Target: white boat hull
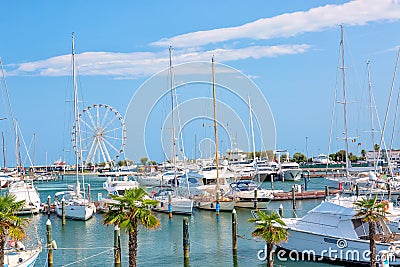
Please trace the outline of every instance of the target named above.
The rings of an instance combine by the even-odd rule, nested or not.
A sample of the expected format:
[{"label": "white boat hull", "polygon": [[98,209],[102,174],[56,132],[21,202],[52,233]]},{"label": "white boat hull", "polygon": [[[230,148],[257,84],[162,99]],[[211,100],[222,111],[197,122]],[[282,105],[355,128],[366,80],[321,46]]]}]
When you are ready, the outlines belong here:
[{"label": "white boat hull", "polygon": [[[193,200],[187,198],[181,197],[172,197],[171,201],[172,209],[172,213],[181,214],[188,214],[188,215],[192,214],[193,206]],[[169,211],[168,206],[169,208],[169,202],[168,198],[164,198],[162,199],[156,199],[160,202],[152,209],[155,211],[168,213]]]},{"label": "white boat hull", "polygon": [[5,251],[4,260],[4,266],[11,267],[32,267],[34,266],[37,259],[41,250],[40,248],[31,250],[14,251]]},{"label": "white boat hull", "polygon": [[[96,209],[94,205],[90,204],[86,205],[77,205],[71,204],[69,205],[65,205],[65,215],[66,219],[81,220],[85,221],[91,218],[93,215]],[[60,202],[58,205],[57,203],[55,208],[57,216],[62,217],[62,205]]]},{"label": "white boat hull", "polygon": [[[198,200],[194,202],[195,207],[199,209],[207,210],[211,210],[215,211],[216,209],[216,202],[214,201],[206,201]],[[236,201],[220,201],[220,211],[231,211],[234,209]]]},{"label": "white boat hull", "polygon": [[[339,237],[335,237],[327,235],[317,234],[289,228],[288,231],[288,238],[287,242],[283,242],[278,246],[284,249],[290,251],[290,257],[301,257],[298,259],[312,261],[331,260],[358,263],[369,263],[369,257],[365,256],[369,254],[369,240],[351,239],[346,239]],[[389,251],[390,244],[386,243],[377,243],[376,248],[377,255],[378,253],[383,250]],[[390,262],[390,266],[400,266],[400,258],[396,258]],[[285,253],[288,260],[289,258],[289,253]],[[282,253],[280,256],[285,257]]]},{"label": "white boat hull", "polygon": [[287,169],[289,170],[282,171],[280,174],[282,180],[285,181],[299,181],[301,178],[302,170],[300,169]]}]

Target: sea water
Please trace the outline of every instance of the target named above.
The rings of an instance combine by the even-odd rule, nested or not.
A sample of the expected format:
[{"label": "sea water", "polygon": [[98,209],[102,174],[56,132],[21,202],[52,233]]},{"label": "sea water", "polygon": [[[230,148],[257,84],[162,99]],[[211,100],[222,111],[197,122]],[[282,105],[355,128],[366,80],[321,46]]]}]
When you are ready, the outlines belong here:
[{"label": "sea water", "polygon": [[[250,209],[237,209],[238,226],[237,257],[233,258],[232,249],[232,242],[231,213],[221,213],[217,220],[216,212],[195,210],[189,218],[189,233],[190,243],[189,266],[265,266],[266,262],[259,258],[266,244],[263,240],[252,238],[251,233],[254,229],[254,224],[248,222],[248,218],[253,218]],[[27,217],[30,221],[28,232],[30,238],[27,242],[31,245],[40,240],[44,247],[46,242],[46,220],[50,220],[52,224],[52,237],[57,243],[57,250],[53,250],[54,266],[114,266],[113,250],[114,226],[104,226],[101,213],[86,221],[67,220],[66,225],[62,226],[61,218],[54,215],[41,214]],[[184,266],[183,254],[182,229],[184,216],[174,214],[170,221],[167,213],[155,213],[161,223],[160,229],[154,230],[147,230],[139,226],[137,266]],[[282,203],[285,217],[302,216],[310,209],[319,204],[322,200],[298,200],[296,214],[292,210],[292,201],[272,201],[267,208],[277,210]],[[66,190],[68,185],[74,183],[74,178],[66,175],[62,180],[50,182],[39,182],[35,184],[39,191],[42,200],[45,204],[49,195],[53,201],[55,192]],[[102,184],[107,178],[88,175],[85,178],[85,183],[90,184],[92,200],[96,200],[99,195],[106,196],[106,191],[102,188]],[[332,265],[315,262],[283,261],[275,259],[275,266],[330,266]],[[122,266],[128,266],[128,235],[121,231]],[[327,181],[321,178],[313,178],[308,183],[308,189],[323,189]],[[37,261],[35,266],[47,266],[47,250],[44,248]],[[275,182],[275,189],[289,190],[295,182]],[[264,183],[263,187],[270,188],[270,183]]]}]

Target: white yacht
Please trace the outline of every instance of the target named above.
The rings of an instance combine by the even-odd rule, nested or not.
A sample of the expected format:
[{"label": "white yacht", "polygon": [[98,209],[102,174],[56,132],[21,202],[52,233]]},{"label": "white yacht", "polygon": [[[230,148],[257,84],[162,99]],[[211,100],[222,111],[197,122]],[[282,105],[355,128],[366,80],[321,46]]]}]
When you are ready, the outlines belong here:
[{"label": "white yacht", "polygon": [[9,186],[9,194],[15,196],[17,201],[25,201],[25,204],[21,211],[18,212],[18,214],[36,214],[41,212],[43,208],[41,203],[39,194],[37,190],[34,186],[32,181],[25,181],[21,180],[21,181],[11,183]]},{"label": "white yacht", "polygon": [[280,180],[285,181],[299,181],[301,178],[302,173],[302,169],[300,168],[298,163],[294,162],[284,162],[279,165],[279,176]]},{"label": "white yacht", "polygon": [[182,214],[186,214],[188,215],[192,214],[193,206],[193,200],[182,196],[176,195],[174,190],[171,188],[161,188],[155,195],[154,193],[153,199],[160,202],[155,206],[153,208],[154,211],[163,212],[169,212],[169,205],[171,202],[171,209],[172,213]]},{"label": "white yacht", "polygon": [[[230,194],[236,200],[235,207],[250,208],[255,208],[255,203],[257,203],[257,207],[260,208],[265,209],[268,203],[273,199],[274,195],[273,196],[274,190],[263,189],[258,185],[254,182],[249,180],[240,180],[242,181],[235,182],[230,184],[231,189]],[[256,200],[257,195],[257,202]]]},{"label": "white yacht", "polygon": [[4,249],[4,266],[13,267],[33,267],[42,249],[41,246],[31,249],[26,249],[24,245],[21,241],[15,241],[10,239],[6,241]]},{"label": "white yacht", "polygon": [[87,198],[82,196],[80,192],[80,186],[78,182],[77,185],[73,188],[74,190],[65,191],[57,192],[55,195],[54,205],[55,203],[55,209],[57,216],[62,217],[62,201],[65,200],[65,217],[68,219],[77,220],[81,220],[85,221],[91,218],[96,211],[96,208],[93,202],[92,202]]},{"label": "white yacht", "polygon": [[[286,225],[288,233],[288,238],[287,242],[283,242],[278,246],[284,249],[290,251],[292,256],[296,254],[308,260],[320,260],[322,259],[340,261],[351,263],[360,263],[364,264],[369,263],[369,240],[368,223],[359,218],[355,217],[356,213],[354,209],[326,201],[309,211],[303,218],[282,218]],[[391,261],[389,266],[400,266],[400,236],[393,234],[383,220],[377,221],[376,234],[376,249],[377,253],[385,251],[389,253]]]},{"label": "white yacht", "polygon": [[183,172],[176,171],[174,174],[174,171],[167,171],[165,172],[158,172],[147,174],[137,176],[137,180],[141,186],[145,186],[154,187],[159,186],[157,187],[170,185],[174,183],[173,180],[176,178],[179,182],[184,174]]}]

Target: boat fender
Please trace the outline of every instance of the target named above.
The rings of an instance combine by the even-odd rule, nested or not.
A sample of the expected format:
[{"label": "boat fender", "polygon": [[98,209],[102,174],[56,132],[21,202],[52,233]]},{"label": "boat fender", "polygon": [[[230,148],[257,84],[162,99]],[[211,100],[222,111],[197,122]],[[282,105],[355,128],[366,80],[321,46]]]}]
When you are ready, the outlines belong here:
[{"label": "boat fender", "polygon": [[23,250],[25,250],[25,247],[21,241],[17,241],[16,246],[18,249],[22,251]]},{"label": "boat fender", "polygon": [[385,212],[389,210],[389,205],[388,201],[385,200],[381,202],[384,203],[384,207],[383,208]]},{"label": "boat fender", "polygon": [[23,259],[21,258],[19,258],[19,263],[22,263],[23,261]]}]

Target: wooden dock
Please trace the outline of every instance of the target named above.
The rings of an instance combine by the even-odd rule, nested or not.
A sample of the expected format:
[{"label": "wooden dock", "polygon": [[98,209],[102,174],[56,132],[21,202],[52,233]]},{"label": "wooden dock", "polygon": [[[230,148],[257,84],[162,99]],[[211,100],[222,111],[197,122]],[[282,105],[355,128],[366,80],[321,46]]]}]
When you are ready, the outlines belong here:
[{"label": "wooden dock", "polygon": [[[297,200],[310,199],[320,199],[325,197],[325,190],[311,190],[309,191],[296,192],[295,195],[295,199]],[[288,200],[292,200],[293,198],[291,190],[290,192],[286,192],[274,193],[274,198],[271,200],[275,201]],[[330,189],[329,191],[329,195],[334,195],[340,192],[342,190],[334,189]]]}]

